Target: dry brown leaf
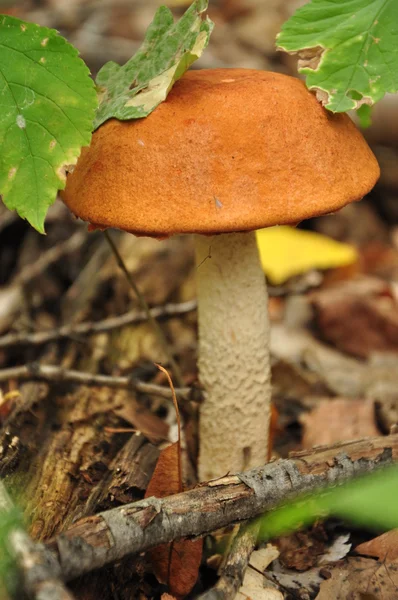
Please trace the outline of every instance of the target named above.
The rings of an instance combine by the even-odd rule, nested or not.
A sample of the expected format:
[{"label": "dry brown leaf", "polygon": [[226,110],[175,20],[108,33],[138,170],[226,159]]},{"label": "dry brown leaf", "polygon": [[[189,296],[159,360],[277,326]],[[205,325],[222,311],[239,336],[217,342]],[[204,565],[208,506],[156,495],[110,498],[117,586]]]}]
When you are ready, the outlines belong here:
[{"label": "dry brown leaf", "polygon": [[390,286],[381,280],[370,278],[363,278],[340,283],[312,294],[312,301],[316,311],[317,322],[323,337],[344,352],[366,359],[372,352],[398,352],[398,304]]},{"label": "dry brown leaf", "polygon": [[[187,540],[183,539],[172,543],[159,546],[149,552],[155,574],[159,581],[168,585],[170,591],[177,599],[185,596],[191,591],[197,579],[202,556],[202,549],[203,543],[202,539],[194,540]],[[180,421],[177,403],[170,377],[165,369],[158,366],[166,375],[173,393],[173,401],[176,408],[178,428],[178,441],[169,446],[161,451],[155,470],[144,497],[154,496],[160,498],[178,493],[183,491],[180,438]]]},{"label": "dry brown leaf", "polygon": [[398,571],[396,563],[382,562],[367,558],[354,558],[350,557],[340,566],[336,566],[331,572],[331,577],[321,583],[320,590],[315,600],[396,600],[398,596]]},{"label": "dry brown leaf", "polygon": [[369,541],[356,546],[355,551],[359,554],[365,556],[374,557],[380,560],[389,562],[396,561],[398,562],[398,529],[394,529],[379,536]]},{"label": "dry brown leaf", "polygon": [[380,435],[375,423],[375,406],[373,400],[340,398],[335,400],[326,399],[321,401],[312,411],[301,416],[300,420],[303,425],[303,433],[302,446],[305,448],[311,448],[317,445],[328,445],[338,441],[361,438]]},{"label": "dry brown leaf", "polygon": [[280,537],[276,543],[280,553],[279,561],[286,568],[301,572],[306,571],[317,565],[319,558],[325,554],[329,544],[327,536],[322,524],[318,524],[307,530],[301,531],[285,536]]},{"label": "dry brown leaf", "polygon": [[179,443],[175,442],[162,450],[150,482],[146,491],[145,497],[153,496],[160,498],[181,492],[182,488],[179,465],[180,461],[180,452]]}]

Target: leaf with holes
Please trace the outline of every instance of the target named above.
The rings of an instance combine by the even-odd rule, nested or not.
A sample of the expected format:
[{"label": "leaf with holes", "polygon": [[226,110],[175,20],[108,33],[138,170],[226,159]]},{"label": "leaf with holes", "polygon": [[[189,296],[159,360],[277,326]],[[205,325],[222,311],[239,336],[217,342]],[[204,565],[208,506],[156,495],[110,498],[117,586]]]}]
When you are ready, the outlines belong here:
[{"label": "leaf with holes", "polygon": [[214,24],[207,18],[201,18],[208,7],[208,0],[196,0],[188,9],[176,24],[170,9],[164,6],[160,7],[146,33],[145,39],[140,49],[125,65],[121,66],[113,62],[106,63],[99,72],[96,80],[100,96],[100,104],[95,123],[96,128],[112,117],[122,120],[141,118],[150,114],[167,96],[175,81],[179,79],[194,61],[199,58],[206,47]]},{"label": "leaf with holes", "polygon": [[318,98],[326,108],[334,112],[343,112],[366,105],[371,106],[382,98],[386,92],[395,93],[398,89],[398,2],[394,0],[313,0],[301,8],[286,22],[277,38],[277,48],[299,56],[299,71],[307,76],[306,82],[309,89],[316,91]]},{"label": "leaf with holes", "polygon": [[87,67],[78,56],[78,51],[54,30],[25,22],[13,17],[0,15],[0,192],[3,196],[3,201],[9,209],[14,210],[40,232],[44,232],[44,220],[48,207],[55,201],[57,190],[65,188],[65,171],[68,166],[76,163],[81,147],[90,144],[92,127],[97,101],[96,91]]}]

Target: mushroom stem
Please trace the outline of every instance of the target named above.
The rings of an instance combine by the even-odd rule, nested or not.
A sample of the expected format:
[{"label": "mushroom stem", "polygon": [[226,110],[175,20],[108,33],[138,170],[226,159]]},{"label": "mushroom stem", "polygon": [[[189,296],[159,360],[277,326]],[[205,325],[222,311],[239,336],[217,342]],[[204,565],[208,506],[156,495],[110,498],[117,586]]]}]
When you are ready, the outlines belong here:
[{"label": "mushroom stem", "polygon": [[199,332],[199,366],[200,380],[206,392],[206,398],[201,408],[199,433],[200,439],[199,476],[202,481],[217,477],[229,472],[237,472],[263,464],[267,459],[270,397],[269,323],[265,277],[262,271],[254,232],[222,234],[210,237],[195,235]]}]

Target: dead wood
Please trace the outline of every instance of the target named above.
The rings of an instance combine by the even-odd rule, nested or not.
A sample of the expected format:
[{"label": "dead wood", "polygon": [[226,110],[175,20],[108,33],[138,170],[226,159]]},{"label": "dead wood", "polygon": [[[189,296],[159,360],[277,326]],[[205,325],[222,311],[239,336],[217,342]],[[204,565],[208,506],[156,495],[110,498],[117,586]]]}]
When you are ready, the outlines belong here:
[{"label": "dead wood", "polygon": [[255,548],[259,532],[259,523],[257,519],[246,524],[241,525],[232,543],[231,547],[222,564],[219,573],[219,579],[214,587],[200,596],[199,600],[233,600],[242,584],[246,570],[250,561],[250,557]]},{"label": "dead wood", "polygon": [[100,482],[88,499],[84,508],[84,517],[95,512],[135,501],[142,497],[148,485],[159,455],[159,448],[148,441],[142,433],[138,432],[131,436],[109,465],[108,475]]},{"label": "dead wood", "polygon": [[[44,381],[50,383],[71,383],[89,386],[102,386],[110,388],[125,389],[138,392],[155,395],[168,399],[172,398],[171,390],[167,387],[162,386],[150,383],[142,382],[128,376],[114,376],[100,375],[73,370],[65,369],[59,366],[47,365],[42,365],[38,363],[30,363],[23,365],[0,370],[0,383],[15,379],[13,380],[25,381],[29,380]],[[192,389],[188,387],[182,388],[175,388],[177,399],[185,401],[191,399]]]},{"label": "dead wood", "polygon": [[[73,596],[64,586],[60,578],[60,570],[59,565],[50,552],[41,544],[35,544],[21,526],[16,526],[8,533],[9,549],[12,556],[16,561],[19,574],[22,580],[19,584],[21,590],[34,600],[73,600]],[[0,480],[0,510],[2,514],[14,510],[13,504],[2,482]]]},{"label": "dead wood", "polygon": [[[96,322],[85,322],[77,324],[69,324],[46,331],[27,332],[14,332],[0,337],[0,348],[5,348],[13,346],[33,346],[40,345],[62,339],[74,338],[101,333],[106,333],[123,327],[128,325],[141,323],[147,320],[146,312],[142,310],[133,310],[119,316],[112,317]],[[196,309],[197,304],[196,299],[181,303],[170,303],[163,306],[151,308],[150,312],[153,317],[157,319],[171,317],[185,314]]]},{"label": "dead wood", "polygon": [[370,438],[357,441],[337,444],[333,446],[295,454],[289,459],[277,461],[242,474],[230,475],[203,484],[192,490],[161,499],[151,498],[95,515],[79,521],[48,544],[59,560],[64,579],[68,580],[132,554],[145,551],[157,545],[185,537],[202,535],[234,523],[253,518],[273,508],[286,499],[299,493],[312,491],[324,485],[334,485],[348,480],[357,475],[372,471],[398,459],[398,434],[386,437]]}]

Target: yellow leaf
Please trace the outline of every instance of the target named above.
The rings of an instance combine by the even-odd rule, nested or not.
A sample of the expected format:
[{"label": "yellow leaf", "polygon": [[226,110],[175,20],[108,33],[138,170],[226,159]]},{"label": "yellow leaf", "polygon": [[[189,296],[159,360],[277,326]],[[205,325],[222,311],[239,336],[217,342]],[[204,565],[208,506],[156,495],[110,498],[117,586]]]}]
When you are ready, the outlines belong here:
[{"label": "yellow leaf", "polygon": [[291,277],[301,274],[313,269],[326,269],[344,266],[354,263],[358,257],[357,251],[352,246],[338,242],[318,233],[301,230],[286,226],[279,226],[256,231],[257,241],[263,270],[272,284],[279,285],[283,283]]}]

